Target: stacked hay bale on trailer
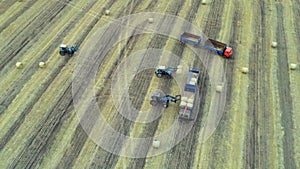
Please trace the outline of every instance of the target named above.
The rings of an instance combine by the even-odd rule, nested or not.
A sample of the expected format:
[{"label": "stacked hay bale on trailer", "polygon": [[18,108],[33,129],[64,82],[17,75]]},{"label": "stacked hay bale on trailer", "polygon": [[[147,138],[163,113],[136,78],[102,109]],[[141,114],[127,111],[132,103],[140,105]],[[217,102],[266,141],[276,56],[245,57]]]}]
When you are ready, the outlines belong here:
[{"label": "stacked hay bale on trailer", "polygon": [[198,69],[190,69],[187,75],[187,80],[185,85],[180,105],[179,116],[179,121],[183,121],[192,120],[194,119],[194,115],[193,110],[197,96],[198,87],[200,70]]}]

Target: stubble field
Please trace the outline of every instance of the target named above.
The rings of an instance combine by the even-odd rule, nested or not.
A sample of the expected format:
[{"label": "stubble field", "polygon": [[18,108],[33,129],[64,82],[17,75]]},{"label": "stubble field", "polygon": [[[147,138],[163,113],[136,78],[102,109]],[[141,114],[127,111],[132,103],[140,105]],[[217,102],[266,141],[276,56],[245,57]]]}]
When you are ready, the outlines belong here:
[{"label": "stubble field", "polygon": [[[0,153],[0,168],[150,168],[230,168],[282,168],[293,169],[300,168],[300,133],[299,128],[300,112],[300,69],[289,70],[290,63],[300,64],[299,48],[300,36],[299,24],[300,2],[290,0],[259,0],[250,1],[242,0],[209,0],[205,6],[200,1],[192,0],[161,1],[157,0],[132,1],[110,0],[69,1],[3,0],[0,4]],[[145,158],[135,158],[121,157],[105,150],[91,140],[80,124],[73,104],[72,93],[72,78],[78,58],[77,53],[73,57],[59,56],[58,48],[61,43],[72,44],[78,40],[83,46],[98,28],[120,17],[141,12],[159,12],[181,17],[199,27],[205,35],[229,44],[234,50],[233,59],[225,59],[213,54],[209,54],[222,62],[227,81],[226,90],[226,105],[221,120],[214,133],[203,144],[200,132],[212,100],[211,85],[207,73],[202,71],[200,80],[199,95],[201,99],[198,104],[199,112],[192,129],[186,137],[170,150],[157,156]],[[123,60],[140,50],[154,48],[170,51],[178,56],[181,62],[189,62],[191,66],[202,68],[206,64],[193,59],[192,47],[181,43],[177,40],[156,34],[141,34],[125,39],[112,48],[101,64],[95,80],[95,86],[97,103],[105,112],[104,117],[116,131],[131,137],[152,137],[167,129],[176,119],[178,110],[174,104],[164,111],[160,118],[148,124],[136,123],[125,118],[115,110],[111,88],[114,72]],[[144,110],[150,107],[149,96],[153,90],[160,89],[174,94],[180,90],[174,81],[157,79],[153,73],[154,69],[146,69],[136,74],[129,88],[129,98],[136,110]],[[169,22],[161,24],[171,32],[184,26]],[[159,57],[156,63],[174,64],[171,58]],[[41,69],[37,64],[42,61],[46,62],[48,67]],[[239,70],[243,67],[249,67],[249,74],[244,74]],[[17,69],[15,65],[19,61],[24,64],[23,69]],[[273,40],[279,44],[277,48],[270,47]],[[152,148],[133,146],[150,152]],[[139,25],[139,29],[147,28],[147,23]],[[106,8],[110,10],[110,15],[105,15]],[[151,52],[143,56],[151,58]],[[130,145],[124,145],[124,152]],[[139,62],[135,63],[137,67],[143,62]]]}]

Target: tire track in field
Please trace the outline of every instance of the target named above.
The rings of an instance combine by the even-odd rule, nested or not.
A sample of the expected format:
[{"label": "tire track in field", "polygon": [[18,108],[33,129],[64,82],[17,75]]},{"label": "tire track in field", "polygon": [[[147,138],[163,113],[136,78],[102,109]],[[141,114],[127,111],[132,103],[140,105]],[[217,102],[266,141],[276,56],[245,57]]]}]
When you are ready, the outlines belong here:
[{"label": "tire track in field", "polygon": [[[188,168],[193,168],[193,165],[196,153],[199,134],[199,133],[203,119],[202,119],[204,112],[204,106],[206,101],[207,91],[206,89],[209,84],[209,80],[207,72],[204,69],[200,74],[200,79],[198,89],[198,98],[201,98],[199,103],[194,105],[197,106],[199,111],[193,127],[189,132],[189,134],[178,144],[169,151],[165,165],[167,169],[171,169],[176,168],[180,169],[183,168],[190,169]],[[194,62],[194,67],[198,67],[201,63]],[[202,67],[204,66],[199,66]]]},{"label": "tire track in field", "polygon": [[[150,123],[143,129],[143,133],[141,133],[140,137],[153,137],[155,133],[159,123],[159,119]],[[146,162],[146,158],[132,158],[134,159],[130,159],[129,165],[127,167],[128,169],[135,168],[144,168],[145,162]],[[169,8],[167,9],[167,13],[169,13],[173,15],[178,15],[178,14],[181,10],[185,2],[181,1],[182,2],[176,2],[175,7],[176,8]],[[184,46],[179,41],[177,42],[176,42],[172,50],[174,54],[175,54],[181,58]],[[159,88],[168,93],[170,90],[170,86],[172,86],[172,81],[170,80],[163,80],[163,81],[159,83]],[[162,36],[163,39],[156,41],[162,42],[162,40],[164,45],[160,46],[161,45],[153,47],[156,48],[162,48],[165,46],[168,37],[164,37]],[[145,98],[145,96],[148,90],[145,90],[145,93],[140,96],[136,98],[141,98],[139,102],[141,106],[144,102]],[[171,25],[174,23],[170,22],[172,23],[163,23],[167,25]],[[188,13],[192,13],[195,11],[190,9],[191,12]],[[191,18],[192,20],[192,16],[188,16]],[[173,28],[170,28],[171,32]],[[149,46],[153,48],[151,44]],[[137,147],[138,150],[141,147]],[[148,87],[145,89],[148,89],[149,85]],[[148,82],[151,83],[151,81]],[[149,147],[146,148],[149,149]]]},{"label": "tire track in field", "polygon": [[[5,29],[12,23],[16,21],[16,19],[26,12],[31,7],[38,1],[36,0],[32,0],[30,1],[22,8],[23,9],[13,15],[14,16],[10,17],[10,19],[5,22],[6,23],[1,24],[0,29],[0,35],[1,33],[4,29]],[[0,15],[2,14],[0,11]]]},{"label": "tire track in field", "polygon": [[[224,68],[226,80],[227,87],[226,90],[226,105],[230,105],[232,100],[232,94],[233,86],[234,70],[235,60],[234,62],[235,55],[239,55],[239,52],[235,50],[234,49],[237,49],[238,43],[240,43],[241,29],[238,25],[238,21],[240,21],[242,15],[241,6],[240,2],[235,2],[234,6],[235,12],[234,10],[233,22],[231,26],[229,43],[231,47],[232,47],[234,51],[234,54],[230,57],[232,58],[224,59]],[[223,134],[229,124],[228,122],[230,118],[230,111],[226,106],[222,115],[222,117],[216,130],[214,134],[214,140],[212,146],[211,154],[209,159],[209,167],[213,168],[217,168],[218,164],[213,161],[226,161],[227,156],[223,156],[225,155],[218,152],[223,151],[224,147],[220,147],[220,145],[223,145],[224,139],[224,134]]]},{"label": "tire track in field", "polygon": [[[254,23],[257,24],[253,27],[256,28],[255,33],[255,43],[250,50],[251,52],[249,55],[249,71],[248,104],[248,108],[247,115],[248,121],[245,139],[246,144],[245,145],[244,156],[246,160],[246,164],[244,164],[244,167],[251,168],[259,168],[259,150],[258,121],[259,119],[258,114],[260,111],[260,107],[258,107],[258,102],[262,101],[259,95],[260,89],[259,78],[264,76],[264,72],[261,72],[263,68],[261,67],[262,65],[258,62],[262,62],[263,56],[262,51],[259,49],[262,45],[262,41],[260,38],[262,35],[262,31],[260,26],[261,22],[262,22],[262,18],[258,18],[260,19]],[[259,9],[254,10],[257,15],[262,17]],[[262,74],[260,77],[260,71]]]},{"label": "tire track in field", "polygon": [[[8,88],[7,88],[5,92],[1,94],[0,99],[1,106],[2,105],[7,108],[8,106],[15,98],[21,90],[23,86],[31,77],[38,69],[38,67],[30,65],[29,64],[26,68],[26,74],[18,79],[14,80],[19,82],[18,83],[14,83]],[[54,49],[57,48],[57,44],[52,43],[49,48],[45,49],[45,50],[41,56],[37,57],[37,60],[46,60]],[[65,30],[59,34],[58,35],[54,42],[58,41],[62,41],[63,37],[67,34],[69,30],[73,28],[75,24],[73,23],[68,25],[66,28],[68,30]],[[15,64],[10,61],[15,60],[18,58],[6,58],[11,62],[5,65],[14,68],[16,67],[12,64]],[[26,47],[23,45],[21,48],[17,49],[19,47],[17,43],[16,45],[11,45],[13,46],[8,48],[13,51],[14,50],[18,50],[20,51],[22,47]],[[45,29],[41,29],[37,34],[43,34],[47,32],[48,30],[46,27]],[[27,42],[31,41],[35,42],[38,38],[38,35],[37,37],[33,37],[32,39],[27,37]],[[35,22],[31,22],[27,25],[35,24],[32,26],[27,26],[28,28],[33,29],[36,24]],[[2,74],[6,74],[8,70],[0,70],[1,75]],[[17,41],[20,39],[18,37],[13,37],[14,40]],[[26,52],[27,51],[22,51],[24,52],[19,53],[20,56]],[[29,48],[34,44],[30,43]],[[80,18],[78,16],[78,18],[74,20],[76,21]],[[20,34],[21,39],[24,37]],[[35,16],[39,19],[41,17]],[[0,114],[4,112],[3,110]],[[1,58],[3,59],[4,58],[5,60],[5,57]],[[63,7],[59,7],[59,9],[61,8]],[[4,68],[4,66],[2,67],[0,68]],[[55,6],[54,4],[52,7]],[[52,22],[48,23],[51,24]],[[30,36],[32,35],[27,35]]]},{"label": "tire track in field", "polygon": [[[75,162],[78,156],[88,137],[85,130],[82,128],[81,124],[79,124],[76,129],[74,134],[73,135],[71,146],[65,153],[58,166],[60,168],[64,168],[70,166],[72,166]],[[105,85],[105,86],[96,92],[97,99],[98,105],[99,107],[103,107],[106,103],[108,99],[110,91],[111,90],[110,85]],[[106,78],[105,84],[111,84],[111,81],[113,73],[117,66],[117,64],[113,64],[115,65],[110,69],[108,74]],[[123,49],[125,49],[130,45],[135,45],[138,39],[138,36],[129,39]],[[89,121],[91,122],[91,128],[92,128],[97,120],[97,115],[96,115],[89,113],[88,115],[84,115],[87,117],[83,117],[83,119],[90,118],[88,117],[93,117],[93,121]],[[116,63],[120,60],[125,56],[124,53],[126,52],[121,52],[120,56],[118,58],[115,63]],[[89,110],[87,110],[87,112],[92,112]]]},{"label": "tire track in field", "polygon": [[47,116],[45,121],[44,122],[39,124],[39,125],[36,129],[35,133],[31,133],[35,136],[33,136],[27,139],[27,145],[25,149],[17,156],[13,162],[9,167],[10,168],[35,168],[39,163],[41,160],[45,151],[44,146],[48,144],[50,140],[47,138],[51,137],[56,128],[58,127],[61,122],[61,121],[66,114],[68,106],[72,105],[72,96],[70,93],[72,86],[70,85],[66,91],[52,110]]},{"label": "tire track in field", "polygon": [[[19,157],[21,165],[22,166],[25,160],[22,158],[29,158],[29,160],[31,160],[32,156],[26,156],[26,153],[30,150],[34,152],[40,156],[43,155],[44,152],[40,150],[46,149],[51,147],[50,144],[42,144],[38,147],[37,147],[29,141],[28,145],[29,144],[27,148],[22,151],[24,152],[20,154]],[[48,118],[47,118],[43,120],[45,121],[40,123],[40,126],[44,127],[51,133],[37,133],[33,134],[31,134],[35,136],[34,142],[37,138],[42,137],[43,139],[41,140],[48,140],[48,142],[53,142],[54,140],[49,141],[49,137],[55,138],[53,136],[53,128],[57,128],[58,123],[55,123],[55,125],[48,127],[50,126],[43,126],[48,122]],[[86,31],[79,40],[82,41],[86,38],[87,34],[91,31],[94,26],[100,19],[101,18],[95,18],[93,22],[89,23],[91,24],[86,27],[88,28]],[[61,100],[65,100],[73,102],[72,101],[72,95],[71,88],[72,88],[70,83],[69,89],[64,93],[69,93],[69,95],[66,95],[62,96]],[[93,1],[89,7],[88,9],[82,11],[82,14],[84,14],[92,8],[92,6],[98,1]],[[61,105],[61,109],[63,108],[67,110],[73,107],[73,105],[72,105],[64,104],[66,105]],[[66,112],[61,111],[59,112],[53,113],[51,114],[54,114],[50,117],[56,116],[55,117]],[[106,6],[106,7],[110,7],[115,1],[113,0],[109,2],[108,2]],[[40,163],[42,159],[40,158],[38,159],[39,163]],[[86,133],[82,132],[78,134],[84,134]],[[32,160],[35,161],[35,165],[37,163],[36,160]],[[103,8],[102,11],[103,12],[105,8]],[[52,81],[52,79],[49,84],[49,86]],[[16,163],[13,165],[17,165]],[[60,102],[56,103],[59,104]],[[77,22],[72,22],[75,23]]]},{"label": "tire track in field", "polygon": [[224,6],[225,2],[220,0],[213,0],[210,5],[210,9],[211,8],[207,17],[206,25],[205,26],[203,30],[203,33],[209,37],[212,38],[216,38],[218,35],[221,29],[221,19],[222,13],[224,9]]},{"label": "tire track in field", "polygon": [[14,5],[14,3],[16,3],[21,0],[4,0],[0,2],[0,8],[1,6],[0,11],[0,15],[1,15],[7,11],[10,7]]},{"label": "tire track in field", "polygon": [[[99,149],[95,156],[94,160],[91,164],[90,168],[113,168],[117,163],[119,156],[108,152],[103,152],[104,150],[103,149]],[[136,77],[136,80],[138,80],[138,85],[137,83],[136,88],[139,88],[144,90],[140,90],[136,89],[136,90],[132,92],[132,95],[137,96],[132,101],[133,105],[139,105],[135,108],[140,109],[144,99],[147,90],[149,86],[152,79],[148,75],[145,79],[145,74],[141,74]],[[133,126],[134,122],[128,120],[123,117],[123,116],[116,112],[113,117],[113,119],[111,123],[112,127],[117,131],[125,135],[128,135],[130,131],[131,126]],[[149,45],[149,48],[161,48],[166,45],[167,38],[161,35],[154,35]],[[114,145],[118,140],[113,142]],[[146,71],[146,75],[148,74]],[[119,144],[118,146],[115,147],[119,147]],[[131,93],[131,91],[128,92]]]},{"label": "tire track in field", "polygon": [[[33,107],[34,103],[36,103],[40,97],[46,90],[50,84],[55,78],[58,74],[64,65],[60,65],[52,74],[49,83],[45,84],[40,90],[39,94],[37,95],[35,99],[33,99],[29,107],[26,108],[22,113],[20,117],[14,124],[11,128],[9,132],[0,140],[0,150],[2,150],[5,145],[13,135],[15,132],[19,127],[23,121],[25,116],[30,112]],[[28,68],[27,74],[18,79],[19,83],[15,83],[8,88],[1,96],[0,99],[1,105],[6,105],[6,109],[12,102],[21,90],[23,86],[38,69],[39,68],[33,66]],[[45,58],[54,49],[55,44],[52,44],[52,47],[48,48],[41,57]],[[74,24],[69,24],[69,28],[73,28]],[[55,39],[59,41],[59,38]],[[59,35],[63,35],[62,33]],[[65,31],[64,34],[66,33]],[[60,37],[62,36],[57,36]],[[67,62],[66,60],[65,63]]]},{"label": "tire track in field", "polygon": [[269,136],[268,132],[269,130],[269,114],[270,116],[269,109],[270,105],[269,100],[269,92],[268,94],[269,87],[267,82],[271,72],[268,68],[270,63],[267,52],[267,44],[266,40],[268,39],[266,33],[266,16],[265,11],[267,11],[266,2],[261,1],[257,4],[261,4],[260,5],[256,12],[260,18],[258,18],[255,26],[255,44],[253,44],[249,59],[249,77],[248,100],[248,109],[247,113],[248,121],[245,139],[245,146],[244,156],[246,160],[246,165],[244,162],[244,167],[249,168],[268,168],[269,164],[269,154],[268,150],[269,146],[268,140]]},{"label": "tire track in field", "polygon": [[[82,148],[88,137],[89,136],[85,133],[90,131],[84,131],[81,126],[80,123],[77,127],[72,139],[73,140],[72,145],[72,147],[65,152],[64,158],[60,160],[59,167],[61,167],[72,166],[75,162]],[[106,79],[108,79],[103,83],[108,84],[105,87],[97,91],[96,94],[98,97],[98,101],[100,95],[101,99],[102,100],[106,100],[103,102],[99,102],[100,106],[105,104],[108,99],[108,97],[110,93],[110,86],[113,72],[116,68],[118,64],[117,64],[125,55],[125,51],[129,46],[134,47],[137,41],[138,41],[139,35],[138,35],[134,37],[132,37],[127,41],[126,46],[122,48],[120,56],[119,56],[114,65],[111,69]],[[120,17],[128,12],[133,13],[140,4],[140,1],[136,1],[133,7],[130,11],[126,10],[123,11],[116,16]],[[91,121],[90,129],[92,129],[94,125],[97,120],[97,115],[87,114],[82,119],[86,119],[92,116],[94,121],[92,123]],[[126,128],[123,123],[123,125],[118,130]],[[118,30],[113,33],[118,34]],[[92,164],[91,167],[95,166],[96,165]],[[90,71],[88,70],[82,70],[85,71]],[[105,94],[101,96],[101,94]],[[111,35],[114,36],[116,35]]]},{"label": "tire track in field", "polygon": [[[195,156],[196,144],[198,138],[200,126],[202,118],[203,110],[205,102],[206,94],[206,86],[208,82],[207,73],[206,75],[203,71],[201,74],[201,78],[199,94],[202,99],[201,98],[200,105],[199,114],[200,114],[197,119],[195,125],[188,136],[183,140],[182,140],[180,144],[173,148],[168,154],[167,161],[166,159],[168,168],[192,168],[194,156]],[[191,22],[194,18],[195,13],[197,13],[199,2],[195,4],[194,5],[195,1],[189,10],[190,11],[185,19]],[[177,55],[181,56],[183,51],[183,47],[182,46],[181,47],[179,41],[174,47],[172,51],[174,51],[178,52]],[[132,168],[136,167],[141,168],[142,166],[137,164],[144,160],[145,159],[135,159],[133,160],[134,162],[127,168]],[[143,131],[147,131],[152,127],[148,127],[148,129]],[[162,88],[166,88],[162,83]],[[200,64],[195,62],[194,65]],[[155,132],[155,129],[152,135],[153,136]],[[167,92],[168,89],[163,90]],[[182,160],[177,160],[177,159],[181,159]]]},{"label": "tire track in field", "polygon": [[[203,30],[204,34],[211,38],[216,39],[220,32],[222,23],[221,21],[221,17],[223,13],[224,9],[224,6],[225,2],[221,0],[215,0],[210,3],[210,8],[211,8],[208,14],[205,26]],[[203,114],[203,110],[205,102],[207,91],[206,92],[206,87],[208,79],[205,77],[201,77],[205,79],[201,83],[199,97],[203,98],[203,103],[201,98],[200,105],[200,113],[201,113],[196,122],[197,126],[196,125],[192,131],[191,130],[191,135],[195,135],[195,138],[194,143],[197,143],[198,135],[200,133],[193,133],[197,131],[193,131],[196,130],[200,130],[201,125],[198,123],[201,123],[201,118]],[[213,152],[215,152],[215,150],[214,150],[219,144],[217,139],[213,144],[217,146],[213,146],[211,151],[209,155],[207,155],[211,157],[209,162],[210,166],[214,166],[214,159],[219,156]],[[188,167],[191,168],[193,167],[193,163],[188,163]],[[219,56],[215,54],[214,53],[212,57],[219,57]],[[190,147],[194,149],[193,151],[196,151],[196,145],[195,147]],[[232,77],[226,77],[228,81]],[[219,127],[218,127],[215,133],[217,133]],[[212,53],[212,50],[207,52]],[[195,152],[194,152],[193,157],[195,156]],[[222,123],[222,120],[219,122]]]},{"label": "tire track in field", "polygon": [[[68,57],[65,61],[65,63],[59,67],[53,72],[52,73],[51,78],[48,82],[47,84],[43,85],[43,86],[38,93],[37,97],[32,101],[32,105],[31,103],[30,106],[25,109],[19,118],[11,128],[9,132],[1,139],[0,144],[0,149],[4,149],[3,148],[5,145],[11,138],[23,122],[25,116],[30,112],[34,105],[38,100],[43,93],[44,93],[51,83],[56,77],[60,72],[64,65],[69,59]],[[74,20],[76,21],[71,23],[67,26],[66,30],[61,33],[61,35],[62,35],[66,33],[72,28],[74,27],[74,25],[77,21],[78,20],[92,7],[94,3],[98,2],[96,1],[92,1],[88,8],[82,11],[80,14],[82,14],[80,17],[80,15]],[[91,24],[87,26],[88,30],[87,28],[86,33],[84,33],[80,39],[83,40],[90,31],[91,31],[93,27],[97,22],[91,22]],[[58,38],[57,38],[54,42],[63,40]],[[107,5],[111,5],[114,1],[112,1]],[[52,44],[52,45],[54,49],[55,44]],[[99,20],[99,18],[96,18],[96,20]],[[23,155],[24,154],[20,154],[19,156]],[[57,36],[60,37],[64,37],[62,36]],[[49,50],[49,52],[51,48],[52,49],[51,47]],[[26,153],[26,150],[22,150],[25,151]],[[62,113],[64,112],[59,112]],[[28,149],[30,148],[29,146]]]},{"label": "tire track in field", "polygon": [[[23,76],[19,81],[21,83],[16,83],[9,88],[6,92],[7,93],[2,95],[0,99],[2,105],[9,105],[20,91],[22,87],[38,69],[39,68],[30,67],[30,68],[27,72],[27,76]],[[20,122],[16,122],[16,123],[12,128],[11,132],[8,133],[8,135],[12,135],[9,133],[14,133],[14,132],[18,127],[21,124],[22,120],[31,110],[34,104],[41,96],[55,78],[59,73],[60,71],[70,58],[66,58],[64,64],[59,66],[58,68],[53,71],[50,79],[47,84],[43,84],[43,88],[41,88],[36,97],[32,102],[31,106],[27,107],[27,108],[23,113],[21,116],[23,118],[19,118]],[[82,12],[82,16],[78,15],[78,17],[71,23],[67,26],[65,30],[58,35],[58,39],[57,37],[53,42],[62,41],[62,37],[64,37],[68,32],[68,31],[72,29],[77,21],[85,14],[88,9],[87,9]],[[57,47],[56,43],[52,43],[51,45],[44,53],[39,59],[40,60],[44,60],[44,58],[48,57],[49,53],[50,53]],[[4,137],[0,142],[0,150],[2,149],[6,141],[2,141],[7,139],[7,137]],[[85,32],[89,32],[96,23],[93,22],[89,27],[90,28]],[[85,36],[88,34],[86,33],[82,35]]]},{"label": "tire track in field", "polygon": [[[169,168],[192,168],[194,160],[197,144],[197,142],[201,125],[202,117],[205,103],[206,99],[206,86],[208,83],[208,75],[206,70],[202,69],[200,75],[200,79],[198,90],[198,97],[201,98],[199,105],[198,103],[199,110],[197,118],[195,122],[194,126],[186,137],[177,145],[168,152],[168,154],[165,165]],[[191,7],[187,10],[189,11],[184,19],[192,23],[199,8],[200,1],[192,1]],[[182,57],[183,52],[186,46],[178,41],[175,44],[172,50],[174,54]],[[196,59],[193,64],[193,67],[204,67],[202,62],[198,59]],[[165,85],[161,83],[162,87]],[[169,87],[165,89],[167,91]],[[182,26],[185,27],[185,25]]]},{"label": "tire track in field", "polygon": [[[299,21],[300,17],[300,2],[298,1],[294,2],[293,0],[294,3],[293,4],[294,22],[295,20],[294,24],[295,26],[293,27],[295,27],[294,31],[296,32],[296,36],[297,38],[296,37],[297,44],[300,44],[300,30],[297,28],[300,28],[300,23],[296,21]],[[299,45],[295,45],[296,48],[297,46],[298,52],[299,54],[300,52],[300,47]],[[297,61],[300,62],[300,57],[298,54]]]},{"label": "tire track in field", "polygon": [[285,33],[284,24],[283,17],[284,19],[282,2],[278,2],[276,5],[277,13],[277,21],[278,19],[277,26],[277,40],[279,44],[277,51],[278,51],[277,61],[279,66],[278,67],[277,75],[279,88],[278,88],[281,112],[282,113],[281,120],[281,124],[283,127],[284,134],[283,139],[283,144],[284,166],[286,168],[296,168],[296,165],[294,157],[295,151],[294,153],[293,124],[293,102],[291,94],[290,85],[290,78],[288,70],[289,70],[288,61],[288,57]]},{"label": "tire track in field", "polygon": [[[110,153],[105,152],[104,153],[102,149],[100,149],[95,156],[98,157],[103,157],[105,153],[106,154],[108,155],[104,158],[105,159],[101,158],[94,159],[90,167],[95,168],[104,168],[108,167],[112,168],[116,165],[118,156],[115,155]],[[114,122],[111,123],[119,124],[113,128],[125,135],[128,135],[131,127],[134,123],[124,118],[119,114],[117,114],[114,117]],[[154,36],[149,44],[149,48],[157,48],[162,49],[165,45],[167,41],[167,37],[160,35],[154,35]],[[133,104],[138,105],[142,105],[147,90],[142,90],[143,92],[138,91],[140,90],[135,90],[132,94],[136,96],[137,99],[132,100]],[[173,5],[167,9],[167,13],[169,13],[177,15],[178,13],[181,9],[182,5],[176,3],[173,7]],[[147,79],[143,78],[140,81],[138,87],[145,89],[149,89],[148,88],[152,79],[152,77]],[[137,167],[137,164],[139,167],[140,168],[144,166],[145,159],[142,159],[142,162],[138,161],[136,165],[136,163],[131,163],[130,165]],[[172,29],[171,25],[175,23],[164,23],[164,25],[169,26],[168,30],[172,30]],[[174,8],[175,5],[175,10]]]},{"label": "tire track in field", "polygon": [[51,23],[53,23],[55,17],[61,13],[66,10],[64,10],[67,5],[67,4],[62,3],[58,2],[50,6],[49,10],[45,11],[39,15],[34,18],[34,20],[22,29],[21,32],[16,33],[14,37],[9,41],[5,44],[3,44],[4,48],[0,51],[0,63],[0,71],[2,74],[2,69],[6,66],[7,66],[9,62],[13,60],[16,56],[20,56],[26,52],[33,44],[30,42],[33,42],[37,40],[42,30],[47,29]]}]

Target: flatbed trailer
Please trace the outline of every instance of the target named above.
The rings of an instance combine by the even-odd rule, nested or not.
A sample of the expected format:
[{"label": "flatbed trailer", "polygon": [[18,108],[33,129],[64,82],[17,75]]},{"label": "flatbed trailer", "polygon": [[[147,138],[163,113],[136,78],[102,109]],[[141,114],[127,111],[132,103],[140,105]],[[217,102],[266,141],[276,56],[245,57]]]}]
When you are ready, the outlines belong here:
[{"label": "flatbed trailer", "polygon": [[201,38],[202,40],[201,36],[199,36],[189,33],[185,32],[181,35],[180,39],[182,42],[186,42],[190,43],[194,45],[199,45],[201,42]]},{"label": "flatbed trailer", "polygon": [[[207,38],[209,39],[205,41],[204,46],[206,48],[215,52],[219,55],[223,56],[227,58],[230,58],[233,53],[232,48],[227,46],[226,44],[210,38]],[[202,37],[200,36],[185,32],[183,33],[182,33],[180,37],[180,41],[192,44],[195,46],[199,46],[202,40]]]},{"label": "flatbed trailer", "polygon": [[187,80],[185,85],[184,88],[183,94],[181,98],[180,105],[180,109],[178,115],[179,122],[180,121],[189,121],[194,119],[196,111],[197,100],[198,94],[198,86],[199,82],[200,70],[198,69],[190,69],[187,76]]}]

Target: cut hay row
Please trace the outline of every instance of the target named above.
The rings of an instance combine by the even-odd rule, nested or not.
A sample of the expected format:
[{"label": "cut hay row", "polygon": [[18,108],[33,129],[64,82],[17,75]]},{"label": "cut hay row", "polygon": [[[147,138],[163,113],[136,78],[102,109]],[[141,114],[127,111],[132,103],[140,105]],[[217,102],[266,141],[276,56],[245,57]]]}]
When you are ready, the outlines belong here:
[{"label": "cut hay row", "polygon": [[[58,79],[65,80],[67,80],[71,78],[67,78],[65,77],[70,77],[70,75],[71,75],[68,71],[66,75],[61,74],[63,75]],[[38,84],[34,85],[32,86],[41,86]],[[56,90],[58,90],[54,87],[50,88]],[[43,113],[39,112],[37,112],[41,115],[43,115]],[[28,121],[31,123],[36,120],[32,120],[34,121]],[[36,81],[35,84],[36,82],[41,83],[41,81]],[[53,94],[57,94],[56,92],[52,92]],[[21,139],[16,139],[19,141],[21,141]],[[40,77],[41,78],[46,76],[40,76]],[[44,106],[44,108],[47,108],[47,106]],[[57,84],[56,84],[58,86],[62,86]],[[49,103],[48,101],[48,104],[51,104],[51,102]],[[34,127],[34,125],[30,125],[33,127]],[[71,68],[73,65],[70,65]],[[38,116],[34,117],[37,118],[38,118]],[[58,64],[56,63],[54,62],[54,64]],[[24,132],[24,134],[26,133],[28,132]],[[39,75],[37,75],[38,77],[39,77]],[[53,84],[54,86],[56,85],[54,84]],[[14,116],[16,115],[11,115]],[[7,161],[9,162],[8,159]],[[78,30],[80,30],[79,28]],[[45,73],[47,73],[46,71]],[[61,89],[63,89],[62,87]]]},{"label": "cut hay row", "polygon": [[[290,84],[291,94],[293,102],[292,117],[292,127],[289,129],[293,131],[294,147],[294,157],[295,161],[300,158],[300,154],[296,151],[300,149],[300,144],[299,142],[300,138],[300,134],[299,130],[300,126],[296,123],[300,120],[300,115],[298,111],[299,109],[300,111],[300,103],[299,105],[300,96],[297,91],[299,91],[300,83],[300,77],[299,70],[299,66],[300,60],[298,54],[300,50],[299,46],[294,44],[300,43],[299,42],[299,32],[298,27],[295,27],[300,23],[297,23],[295,19],[291,19],[285,20],[284,18],[284,30],[286,30],[287,41],[286,41],[288,57],[288,63],[293,64],[297,64],[297,68],[294,71],[296,72],[291,72],[289,73],[290,79]],[[287,2],[287,7],[284,7],[283,15],[288,17],[289,18],[298,18],[299,16],[299,11],[294,9],[296,8],[293,6],[294,2],[290,1]],[[300,167],[299,163],[295,162],[296,168]],[[298,8],[299,7],[300,3],[297,3]]]},{"label": "cut hay row", "polygon": [[[300,43],[299,12],[300,3],[289,0],[284,2],[236,0],[232,1],[210,0],[205,2],[191,1],[174,1],[164,2],[155,0],[137,1],[104,0],[78,1],[14,1],[0,1],[0,34],[1,38],[0,55],[0,131],[0,168],[14,167],[21,168],[134,168],[299,168],[299,145],[300,135],[298,122],[300,118],[298,110],[300,109],[299,98],[299,48],[296,44]],[[213,135],[203,144],[199,131],[207,117],[213,90],[203,73],[199,94],[204,98],[200,104],[200,115],[189,135],[170,151],[151,158],[131,159],[112,154],[96,144],[85,132],[76,117],[77,113],[72,104],[72,76],[78,57],[64,59],[58,55],[57,48],[60,43],[72,44],[78,39],[84,45],[96,30],[116,18],[143,11],[164,12],[184,17],[203,30],[206,35],[229,44],[234,50],[233,59],[226,60],[216,55],[212,56],[224,61],[225,70],[227,77],[227,102],[221,121]],[[164,131],[176,119],[177,107],[172,104],[157,121],[146,125],[131,122],[123,117],[115,110],[110,88],[114,71],[121,62],[131,54],[140,50],[153,47],[171,51],[182,57],[182,62],[192,59],[193,54],[188,45],[184,45],[160,35],[147,34],[129,38],[115,45],[103,61],[96,78],[95,86],[98,103],[105,111],[104,116],[114,129],[126,135],[134,137],[155,136]],[[151,70],[145,70],[135,77],[135,83],[131,85],[130,98],[137,109],[144,110],[151,108],[148,97],[154,88],[162,88],[174,95],[178,89],[176,85],[156,78]],[[152,23],[145,19],[144,24],[157,24],[155,17]],[[39,68],[39,62],[45,62],[47,67]],[[95,131],[103,126],[99,124],[93,127]],[[291,64],[297,64],[296,69],[290,70]],[[241,73],[242,67],[248,68],[245,74]],[[22,63],[22,67],[16,68],[16,62]],[[126,31],[127,36],[132,34],[131,29]],[[277,42],[276,47],[272,47],[272,42]],[[180,29],[177,24],[172,30]],[[105,10],[109,10],[109,14],[105,15]],[[167,26],[175,23],[163,23]],[[195,62],[194,65],[202,65]]]}]

